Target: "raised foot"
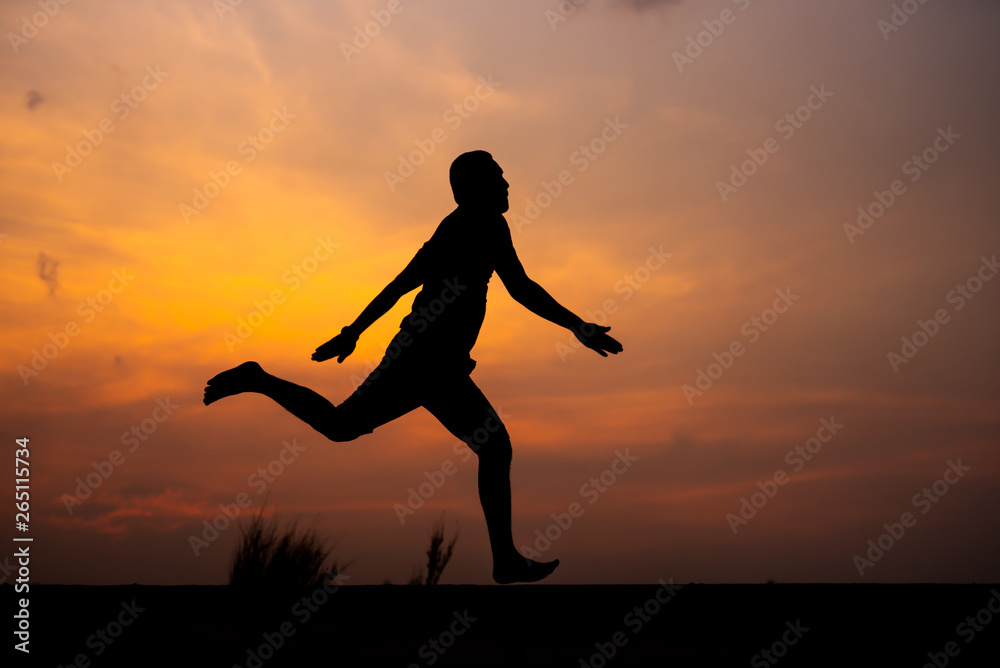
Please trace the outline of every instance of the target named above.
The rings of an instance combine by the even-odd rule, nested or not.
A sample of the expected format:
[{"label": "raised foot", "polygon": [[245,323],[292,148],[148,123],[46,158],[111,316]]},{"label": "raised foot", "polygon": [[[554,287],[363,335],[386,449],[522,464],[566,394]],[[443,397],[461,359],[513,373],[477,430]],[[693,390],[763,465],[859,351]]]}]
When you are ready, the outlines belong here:
[{"label": "raised foot", "polygon": [[209,380],[205,389],[203,402],[206,406],[225,397],[252,390],[265,372],[257,362],[249,361],[238,366],[220,373]]},{"label": "raised foot", "polygon": [[496,582],[502,584],[509,584],[519,582],[535,582],[543,579],[552,573],[559,564],[558,560],[547,562],[539,562],[519,556],[511,561],[504,564],[495,564],[493,572],[493,577]]}]

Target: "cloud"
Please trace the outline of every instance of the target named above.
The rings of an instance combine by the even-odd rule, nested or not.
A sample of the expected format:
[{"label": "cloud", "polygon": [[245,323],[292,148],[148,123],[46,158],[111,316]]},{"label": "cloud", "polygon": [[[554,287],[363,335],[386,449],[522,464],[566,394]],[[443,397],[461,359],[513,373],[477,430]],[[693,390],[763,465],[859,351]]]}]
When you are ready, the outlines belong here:
[{"label": "cloud", "polygon": [[32,110],[46,100],[38,91],[32,90],[27,93],[27,100],[26,105],[29,110]]},{"label": "cloud", "polygon": [[58,278],[57,273],[59,262],[48,256],[44,253],[40,252],[37,260],[38,274],[39,278],[49,285],[49,295],[53,297],[58,286]]},{"label": "cloud", "polygon": [[681,4],[682,0],[618,0],[617,4],[633,9],[637,11],[642,11],[662,5],[676,5]]}]

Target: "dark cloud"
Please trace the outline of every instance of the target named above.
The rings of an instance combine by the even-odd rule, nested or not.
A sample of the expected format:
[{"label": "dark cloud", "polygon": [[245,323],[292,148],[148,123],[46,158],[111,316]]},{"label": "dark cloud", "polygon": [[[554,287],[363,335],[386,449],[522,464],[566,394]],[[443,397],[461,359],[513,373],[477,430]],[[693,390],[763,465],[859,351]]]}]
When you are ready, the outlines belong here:
[{"label": "dark cloud", "polygon": [[617,0],[617,4],[633,9],[637,11],[642,11],[662,5],[676,5],[681,4],[682,0]]},{"label": "dark cloud", "polygon": [[58,286],[58,278],[57,274],[59,262],[48,256],[44,253],[40,252],[37,260],[38,276],[42,280],[49,286],[49,295],[53,297]]},{"label": "dark cloud", "polygon": [[29,110],[33,110],[39,105],[45,101],[45,99],[38,91],[32,90],[27,93],[27,100],[26,105]]},{"label": "dark cloud", "polygon": [[[118,508],[117,504],[90,500],[89,502],[85,501],[79,504],[71,502],[72,516],[76,521],[90,521],[97,520],[110,514]],[[61,519],[69,516],[65,513],[62,513],[60,507],[60,513],[56,514],[57,519]]]},{"label": "dark cloud", "polygon": [[123,500],[139,499],[160,496],[170,491],[170,486],[156,482],[146,483],[136,482],[125,486],[121,491],[121,496]]}]

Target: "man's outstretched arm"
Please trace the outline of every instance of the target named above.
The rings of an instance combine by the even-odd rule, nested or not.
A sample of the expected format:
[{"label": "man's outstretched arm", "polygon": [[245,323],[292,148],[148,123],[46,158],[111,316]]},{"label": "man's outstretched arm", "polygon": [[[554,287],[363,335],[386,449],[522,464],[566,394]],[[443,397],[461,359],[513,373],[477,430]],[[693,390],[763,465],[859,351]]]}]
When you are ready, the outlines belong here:
[{"label": "man's outstretched arm", "polygon": [[365,330],[393,307],[402,296],[422,285],[423,280],[419,267],[420,252],[397,277],[386,286],[369,304],[352,324],[343,328],[340,334],[318,347],[311,357],[315,361],[324,361],[337,356],[339,363],[352,353],[359,337]]},{"label": "man's outstretched arm", "polygon": [[519,259],[512,250],[510,258],[497,268],[497,272],[508,291],[514,299],[539,316],[568,329],[587,347],[606,357],[608,353],[617,354],[623,350],[622,344],[607,334],[610,328],[586,322],[561,305],[540,285],[528,277]]}]

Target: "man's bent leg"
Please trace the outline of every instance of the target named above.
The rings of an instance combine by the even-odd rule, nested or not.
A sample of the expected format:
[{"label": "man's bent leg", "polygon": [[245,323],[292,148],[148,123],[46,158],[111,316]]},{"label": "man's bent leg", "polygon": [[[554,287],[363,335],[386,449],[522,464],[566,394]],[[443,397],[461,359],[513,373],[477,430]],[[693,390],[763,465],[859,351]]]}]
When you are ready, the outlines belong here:
[{"label": "man's bent leg", "polygon": [[413,401],[407,401],[405,393],[387,392],[380,385],[369,384],[361,388],[339,407],[335,407],[332,403],[311,389],[290,382],[267,373],[255,362],[247,362],[239,366],[219,374],[207,383],[204,402],[208,405],[224,397],[245,392],[252,392],[265,395],[332,441],[343,442],[352,440],[363,434],[371,433],[374,428],[415,408],[417,404]]},{"label": "man's bent leg", "polygon": [[512,454],[510,438],[501,420],[481,391],[468,376],[461,376],[453,383],[442,383],[422,405],[454,435],[468,444],[479,457],[478,483],[480,499],[487,524],[494,564],[493,575],[496,581],[502,583],[537,581],[549,575],[557,565],[558,561],[545,563],[535,562],[520,555],[514,546],[511,530],[511,506],[510,469]]}]

